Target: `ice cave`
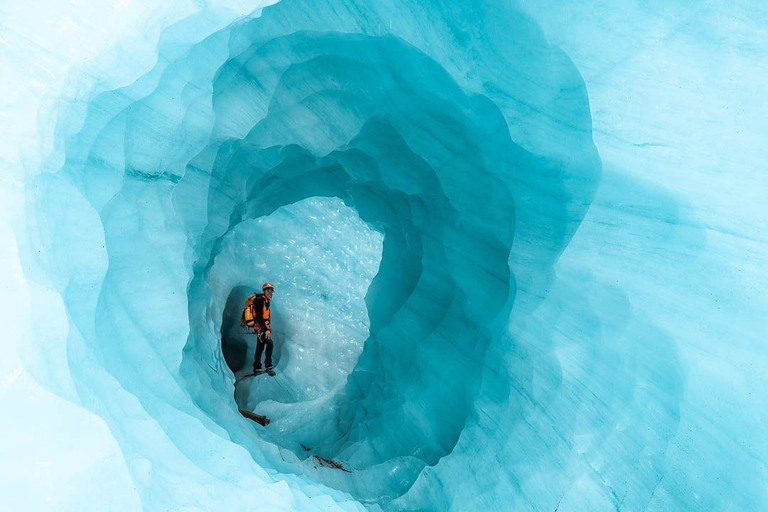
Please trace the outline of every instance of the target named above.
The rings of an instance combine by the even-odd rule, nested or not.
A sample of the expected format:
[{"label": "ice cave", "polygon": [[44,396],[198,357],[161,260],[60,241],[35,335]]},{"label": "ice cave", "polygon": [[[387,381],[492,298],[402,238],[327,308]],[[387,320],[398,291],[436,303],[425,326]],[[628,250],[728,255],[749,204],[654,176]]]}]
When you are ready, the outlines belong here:
[{"label": "ice cave", "polygon": [[[272,5],[244,2],[177,2],[178,16],[158,15],[159,2],[146,4],[144,31],[157,32],[155,44],[136,45],[125,39],[51,101],[53,114],[36,118],[40,144],[17,182],[23,221],[15,233],[33,314],[44,303],[55,329],[29,329],[19,366],[45,389],[74,406],[100,429],[76,451],[109,445],[114,455],[80,465],[72,479],[47,476],[45,492],[12,476],[11,510],[488,511],[768,511],[768,351],[766,346],[768,266],[765,89],[768,84],[768,11],[759,2],[544,2],[493,0],[282,0]],[[240,325],[243,302],[267,281],[275,284],[271,318],[275,374],[250,377],[257,339]],[[20,47],[2,50],[19,64],[27,51]],[[71,443],[66,430],[57,432],[57,447]]]}]

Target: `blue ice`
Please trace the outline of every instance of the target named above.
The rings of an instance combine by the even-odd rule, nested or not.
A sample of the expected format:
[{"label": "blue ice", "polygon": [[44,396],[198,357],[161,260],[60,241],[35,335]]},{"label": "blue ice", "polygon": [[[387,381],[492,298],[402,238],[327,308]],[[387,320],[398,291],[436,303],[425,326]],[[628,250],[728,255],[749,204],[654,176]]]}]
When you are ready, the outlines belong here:
[{"label": "blue ice", "polygon": [[[758,4],[703,6],[617,3],[586,8],[576,2],[285,0],[230,23],[210,8],[165,29],[154,68],[118,87],[100,83],[62,103],[50,152],[26,185],[27,225],[23,254],[27,274],[61,296],[68,326],[65,346],[40,335],[27,363],[42,383],[102,418],[113,435],[144,510],[386,510],[699,511],[768,509],[765,374],[766,272],[764,138],[767,14]],[[252,364],[255,341],[238,326],[241,303],[266,280],[275,283],[274,313],[277,376],[240,380]],[[240,409],[269,417],[266,428],[240,415]]]}]

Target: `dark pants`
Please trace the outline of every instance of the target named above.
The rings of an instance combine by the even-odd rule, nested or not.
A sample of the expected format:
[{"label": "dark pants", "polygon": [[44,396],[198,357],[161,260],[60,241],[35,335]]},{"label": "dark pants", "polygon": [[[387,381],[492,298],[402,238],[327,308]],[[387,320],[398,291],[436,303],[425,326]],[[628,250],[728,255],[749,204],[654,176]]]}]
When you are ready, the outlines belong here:
[{"label": "dark pants", "polygon": [[267,368],[273,367],[272,359],[272,355],[274,346],[272,340],[265,340],[262,335],[257,335],[257,345],[253,369],[257,370],[261,369],[261,357],[266,345],[266,354],[264,363]]}]

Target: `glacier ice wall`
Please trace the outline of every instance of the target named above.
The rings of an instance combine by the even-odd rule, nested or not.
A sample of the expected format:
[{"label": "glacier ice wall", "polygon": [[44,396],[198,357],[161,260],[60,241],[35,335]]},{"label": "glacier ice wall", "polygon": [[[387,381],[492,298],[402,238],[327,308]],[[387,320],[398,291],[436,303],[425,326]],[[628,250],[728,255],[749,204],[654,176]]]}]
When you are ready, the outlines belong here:
[{"label": "glacier ice wall", "polygon": [[[31,353],[41,380],[102,417],[119,443],[145,509],[247,507],[268,510],[469,510],[670,510],[759,509],[766,504],[762,413],[728,409],[729,393],[706,394],[708,380],[732,369],[715,365],[713,344],[694,341],[675,326],[691,326],[708,310],[707,287],[692,284],[698,273],[726,268],[706,258],[708,226],[686,200],[611,162],[603,176],[592,133],[592,117],[583,77],[564,51],[549,44],[537,22],[517,5],[493,2],[284,1],[220,29],[208,11],[164,31],[154,69],[123,88],[96,87],[60,112],[54,151],[28,186],[29,259],[62,298],[69,326],[65,348],[41,336]],[[264,279],[276,282],[275,314],[279,378],[234,385],[254,350],[233,325],[233,306]],[[269,415],[273,423],[264,429],[239,416],[238,407]],[[564,32],[558,18],[529,7],[552,33]],[[755,349],[749,328],[739,349],[739,361]],[[342,463],[349,472],[319,465],[316,456]]]}]

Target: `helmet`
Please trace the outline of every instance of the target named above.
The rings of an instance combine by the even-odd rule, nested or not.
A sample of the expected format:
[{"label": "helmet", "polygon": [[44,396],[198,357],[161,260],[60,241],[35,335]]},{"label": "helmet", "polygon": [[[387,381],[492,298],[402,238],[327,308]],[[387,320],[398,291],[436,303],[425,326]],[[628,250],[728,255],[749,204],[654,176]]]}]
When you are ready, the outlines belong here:
[{"label": "helmet", "polygon": [[265,291],[268,289],[270,289],[274,290],[274,286],[270,283],[269,282],[265,282],[262,287],[262,290]]}]

